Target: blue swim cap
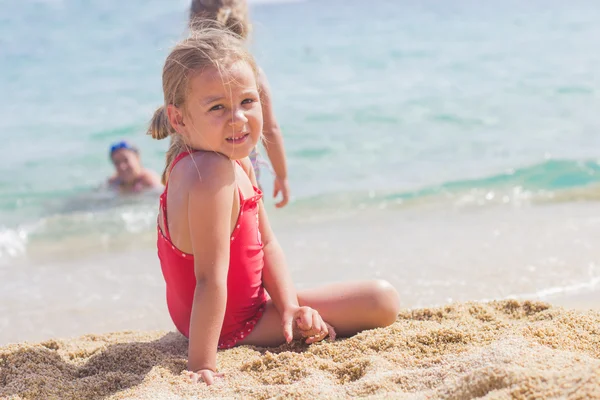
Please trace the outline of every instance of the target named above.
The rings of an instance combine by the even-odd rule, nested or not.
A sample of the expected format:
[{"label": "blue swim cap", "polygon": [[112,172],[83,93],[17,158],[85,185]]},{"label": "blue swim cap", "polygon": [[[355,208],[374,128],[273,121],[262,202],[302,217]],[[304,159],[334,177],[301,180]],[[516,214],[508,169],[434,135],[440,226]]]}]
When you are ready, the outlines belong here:
[{"label": "blue swim cap", "polygon": [[112,158],[112,154],[116,151],[121,149],[125,149],[130,150],[136,153],[138,153],[138,149],[134,146],[128,142],[124,140],[122,140],[111,145],[109,154]]}]

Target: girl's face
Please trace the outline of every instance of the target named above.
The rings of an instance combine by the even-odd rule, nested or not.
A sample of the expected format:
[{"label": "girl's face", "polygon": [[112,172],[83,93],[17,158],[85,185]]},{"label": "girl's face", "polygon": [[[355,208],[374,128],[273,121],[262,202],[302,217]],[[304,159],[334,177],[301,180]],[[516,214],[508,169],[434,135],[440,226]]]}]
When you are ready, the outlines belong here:
[{"label": "girl's face", "polygon": [[261,134],[263,125],[262,110],[255,76],[251,67],[245,62],[240,61],[220,71],[215,67],[210,67],[197,74],[190,79],[190,87],[186,99],[186,113],[170,104],[167,109],[170,121],[174,129],[185,136],[187,142],[194,149],[219,152],[233,160],[241,159],[248,156],[252,150],[257,144]]},{"label": "girl's face", "polygon": [[116,170],[118,177],[123,183],[128,184],[134,183],[140,174],[142,169],[139,156],[136,152],[126,148],[123,148],[116,150],[112,153],[111,158]]}]

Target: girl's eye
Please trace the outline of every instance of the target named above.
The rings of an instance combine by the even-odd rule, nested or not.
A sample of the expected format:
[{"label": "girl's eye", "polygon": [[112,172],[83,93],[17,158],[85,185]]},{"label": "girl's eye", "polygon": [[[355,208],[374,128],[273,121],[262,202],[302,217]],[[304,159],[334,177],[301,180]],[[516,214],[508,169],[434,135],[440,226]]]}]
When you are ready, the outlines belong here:
[{"label": "girl's eye", "polygon": [[244,99],[242,102],[242,104],[249,104],[254,102],[255,100],[251,98],[246,98],[248,99]]},{"label": "girl's eye", "polygon": [[222,110],[224,108],[223,105],[216,105],[212,107],[211,107],[209,111],[215,111]]}]

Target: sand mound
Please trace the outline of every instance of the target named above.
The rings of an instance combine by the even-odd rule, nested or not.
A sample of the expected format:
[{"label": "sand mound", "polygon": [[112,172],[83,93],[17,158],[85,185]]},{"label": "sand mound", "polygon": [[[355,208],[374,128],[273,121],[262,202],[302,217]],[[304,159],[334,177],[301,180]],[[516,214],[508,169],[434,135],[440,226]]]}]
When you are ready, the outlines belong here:
[{"label": "sand mound", "polygon": [[362,396],[374,398],[515,399],[543,398],[600,399],[600,313],[572,311],[552,307],[543,303],[504,301],[485,304],[465,303],[439,308],[404,311],[391,327],[365,332],[348,339],[307,346],[297,343],[269,349],[244,347],[219,352],[219,370],[226,373],[226,378],[210,387],[190,383],[181,371],[185,370],[187,342],[180,334],[160,332],[126,332],[103,335],[89,335],[70,340],[51,340],[38,344],[16,344],[0,348],[0,396],[16,399],[123,399],[127,398],[170,399],[199,397],[268,398],[279,396],[298,398],[343,398]]}]

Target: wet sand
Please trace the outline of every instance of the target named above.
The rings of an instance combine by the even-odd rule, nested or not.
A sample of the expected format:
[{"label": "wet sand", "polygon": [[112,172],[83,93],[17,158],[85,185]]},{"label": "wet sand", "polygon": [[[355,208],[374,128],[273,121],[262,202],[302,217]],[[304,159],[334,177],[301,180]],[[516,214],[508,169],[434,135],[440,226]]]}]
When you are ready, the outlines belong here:
[{"label": "wet sand", "polygon": [[211,387],[192,383],[184,376],[187,342],[181,335],[171,332],[123,332],[101,335],[88,335],[68,340],[49,340],[37,344],[21,343],[0,347],[0,396],[14,399],[127,399],[131,398],[170,399],[203,397],[266,398],[281,396],[296,398],[348,398],[356,396],[379,398],[507,399],[546,398],[591,399],[600,398],[600,311],[570,310],[539,302],[509,300],[489,303],[460,303],[443,307],[403,311],[392,326],[361,333],[351,338],[308,346],[298,343],[268,349],[243,347],[219,352],[218,367],[227,376]]}]

